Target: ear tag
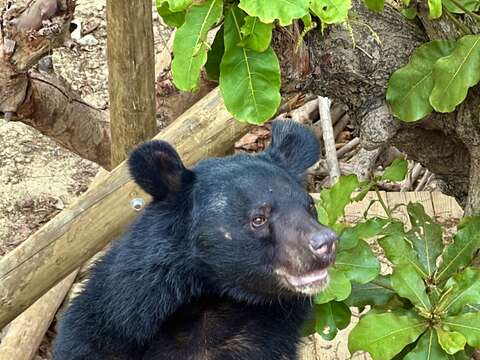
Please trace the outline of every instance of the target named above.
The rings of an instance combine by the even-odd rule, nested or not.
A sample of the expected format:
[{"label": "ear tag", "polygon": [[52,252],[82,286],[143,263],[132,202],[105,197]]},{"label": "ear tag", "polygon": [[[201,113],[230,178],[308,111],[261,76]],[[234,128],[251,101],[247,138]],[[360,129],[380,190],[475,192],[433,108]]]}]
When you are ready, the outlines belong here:
[{"label": "ear tag", "polygon": [[145,202],[143,198],[135,198],[130,201],[130,204],[134,210],[138,212],[139,211],[144,207],[145,203]]}]

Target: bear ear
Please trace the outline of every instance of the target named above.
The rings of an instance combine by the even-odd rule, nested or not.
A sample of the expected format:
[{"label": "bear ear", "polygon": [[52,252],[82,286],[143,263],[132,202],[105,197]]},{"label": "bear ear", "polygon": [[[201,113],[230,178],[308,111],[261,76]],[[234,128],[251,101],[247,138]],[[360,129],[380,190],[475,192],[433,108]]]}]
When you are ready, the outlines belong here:
[{"label": "bear ear", "polygon": [[144,143],[137,147],[130,155],[128,162],[130,173],[137,184],[145,191],[153,196],[154,200],[163,200],[167,198],[171,198],[186,188],[190,187],[194,180],[194,173],[186,168],[175,149],[165,141],[153,140]]},{"label": "bear ear", "polygon": [[304,174],[307,169],[315,164],[320,159],[320,143],[314,135],[312,131],[300,123],[289,120],[277,120],[272,123],[272,139],[270,147],[264,151],[264,154],[273,162],[284,169],[298,179],[303,179]]}]

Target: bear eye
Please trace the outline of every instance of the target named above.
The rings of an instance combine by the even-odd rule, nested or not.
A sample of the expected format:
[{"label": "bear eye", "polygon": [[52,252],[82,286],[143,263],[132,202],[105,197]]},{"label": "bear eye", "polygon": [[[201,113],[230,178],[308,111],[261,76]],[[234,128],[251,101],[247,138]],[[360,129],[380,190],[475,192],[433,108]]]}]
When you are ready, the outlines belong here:
[{"label": "bear eye", "polygon": [[312,201],[314,200],[312,200],[309,205],[309,211],[316,216],[317,213],[315,203]]},{"label": "bear eye", "polygon": [[255,216],[254,216],[251,222],[252,227],[254,228],[258,228],[262,226],[266,223],[267,220],[265,216],[261,215],[257,215]]}]

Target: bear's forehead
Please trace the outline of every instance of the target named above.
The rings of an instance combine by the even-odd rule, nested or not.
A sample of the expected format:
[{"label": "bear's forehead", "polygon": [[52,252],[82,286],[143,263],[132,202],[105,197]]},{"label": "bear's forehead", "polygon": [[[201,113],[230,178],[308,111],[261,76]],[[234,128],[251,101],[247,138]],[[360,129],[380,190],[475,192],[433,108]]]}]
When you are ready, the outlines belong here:
[{"label": "bear's forehead", "polygon": [[197,176],[197,183],[194,190],[197,200],[208,203],[208,207],[219,209],[238,204],[256,206],[265,203],[286,205],[293,202],[303,203],[308,199],[308,195],[299,183],[283,169],[271,163],[246,154],[246,156],[237,156],[229,158],[211,159],[199,164],[194,170]]}]

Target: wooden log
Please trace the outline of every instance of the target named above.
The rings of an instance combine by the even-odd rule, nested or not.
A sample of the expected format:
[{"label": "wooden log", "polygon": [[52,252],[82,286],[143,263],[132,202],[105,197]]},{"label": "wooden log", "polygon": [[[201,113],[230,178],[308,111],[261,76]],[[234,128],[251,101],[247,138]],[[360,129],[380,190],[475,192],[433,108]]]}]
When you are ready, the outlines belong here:
[{"label": "wooden log", "polygon": [[[0,261],[0,328],[2,328],[22,312],[47,291],[109,243],[113,239],[119,236],[138,214],[138,210],[132,208],[132,199],[148,202],[149,198],[130,178],[126,164],[122,163],[96,185],[80,197],[75,202]],[[174,145],[187,166],[191,166],[200,160],[208,157],[222,155],[233,149],[233,142],[246,133],[249,125],[232,120],[216,88],[155,137],[167,141]]]},{"label": "wooden log", "polygon": [[32,305],[23,313],[10,323],[7,333],[0,343],[0,360],[30,360],[34,359],[44,335],[48,329],[57,311],[76,276],[77,270],[75,271],[49,291]]},{"label": "wooden log", "polygon": [[108,82],[110,105],[111,139],[112,143],[111,152],[112,165],[116,166],[126,158],[130,150],[137,144],[146,139],[152,138],[156,133],[155,66],[152,15],[152,0],[131,0],[127,1],[107,0],[107,51],[109,75]]}]

